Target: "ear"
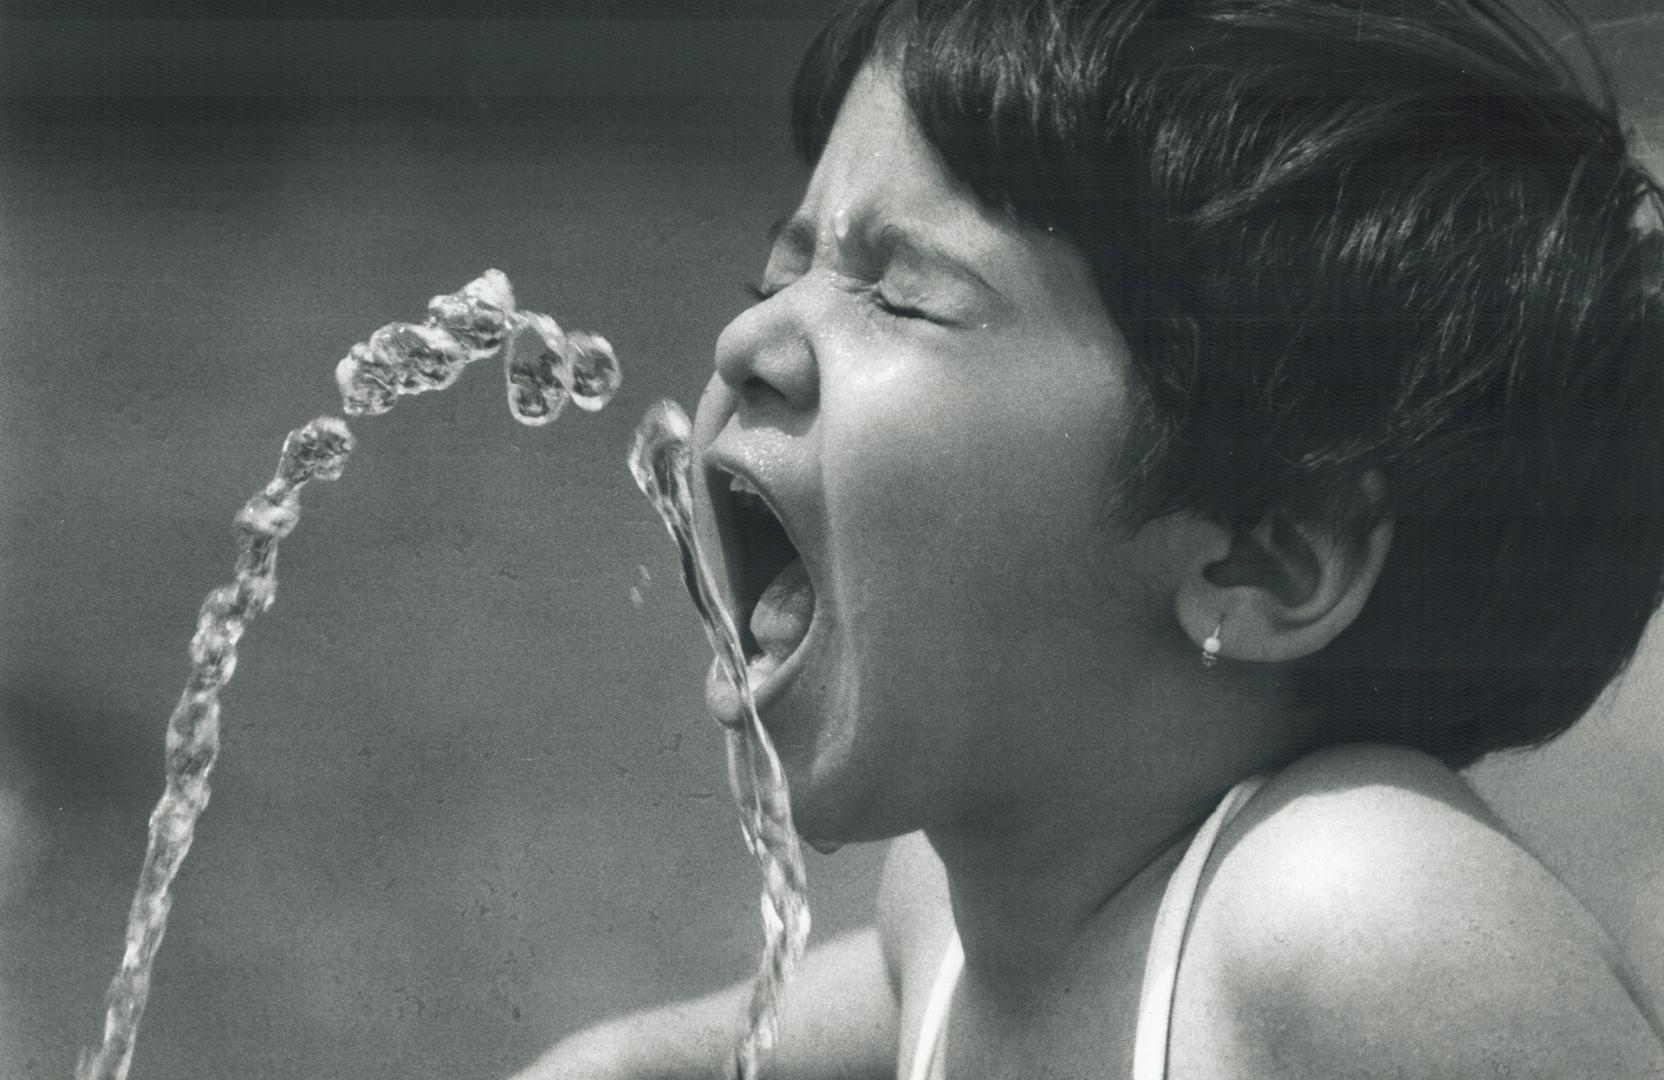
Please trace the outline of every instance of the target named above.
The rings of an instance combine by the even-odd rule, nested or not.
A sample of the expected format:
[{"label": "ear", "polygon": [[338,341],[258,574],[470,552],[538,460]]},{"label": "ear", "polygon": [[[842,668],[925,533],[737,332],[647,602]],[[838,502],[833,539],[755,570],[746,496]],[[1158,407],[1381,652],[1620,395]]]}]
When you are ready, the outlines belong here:
[{"label": "ear", "polygon": [[[1204,531],[1189,548],[1190,555],[1176,597],[1178,619],[1200,654],[1208,637],[1218,636],[1220,658],[1265,663],[1285,662],[1308,656],[1326,646],[1357,617],[1378,578],[1392,540],[1392,521],[1386,519],[1366,533],[1299,522],[1284,511],[1275,511],[1250,531],[1235,533],[1216,523],[1192,520],[1190,528]],[[1378,498],[1384,485],[1376,473],[1364,484],[1371,498]]]}]

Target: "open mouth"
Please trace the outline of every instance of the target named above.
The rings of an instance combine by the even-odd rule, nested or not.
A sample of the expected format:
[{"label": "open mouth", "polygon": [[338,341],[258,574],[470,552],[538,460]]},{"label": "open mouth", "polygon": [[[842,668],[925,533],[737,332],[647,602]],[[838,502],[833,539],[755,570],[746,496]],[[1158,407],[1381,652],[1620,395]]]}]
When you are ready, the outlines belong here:
[{"label": "open mouth", "polygon": [[759,660],[771,670],[794,652],[807,635],[815,607],[815,594],[802,556],[790,539],[786,529],[757,486],[745,476],[717,469],[709,477],[733,593],[740,636],[748,660],[757,668]]}]

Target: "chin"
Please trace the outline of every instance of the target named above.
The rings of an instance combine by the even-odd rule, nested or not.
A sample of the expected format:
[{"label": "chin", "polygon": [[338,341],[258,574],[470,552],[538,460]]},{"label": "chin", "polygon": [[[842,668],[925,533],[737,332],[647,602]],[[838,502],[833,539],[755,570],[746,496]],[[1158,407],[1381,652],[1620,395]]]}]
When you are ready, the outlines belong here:
[{"label": "chin", "polygon": [[830,855],[849,844],[874,842],[890,839],[901,833],[890,831],[818,822],[800,823],[794,820],[799,836],[803,843],[823,855]]},{"label": "chin", "polygon": [[847,844],[877,841],[891,838],[911,830],[890,821],[882,809],[882,800],[865,784],[832,782],[826,775],[802,777],[788,767],[794,826],[803,842],[825,855]]},{"label": "chin", "polygon": [[832,855],[845,846],[845,842],[838,840],[829,840],[814,836],[805,835],[801,837],[802,842],[817,852],[822,855]]},{"label": "chin", "polygon": [[846,681],[824,679],[829,690],[787,716],[776,716],[771,732],[790,791],[794,826],[803,841],[822,851],[849,844],[890,839],[918,827],[911,803],[921,787],[902,757],[909,747],[881,737],[885,713],[869,699],[858,705]]},{"label": "chin", "polygon": [[857,839],[854,820],[858,815],[851,806],[843,805],[821,787],[794,776],[788,768],[788,781],[791,786],[791,801],[794,828],[803,842],[825,854]]}]

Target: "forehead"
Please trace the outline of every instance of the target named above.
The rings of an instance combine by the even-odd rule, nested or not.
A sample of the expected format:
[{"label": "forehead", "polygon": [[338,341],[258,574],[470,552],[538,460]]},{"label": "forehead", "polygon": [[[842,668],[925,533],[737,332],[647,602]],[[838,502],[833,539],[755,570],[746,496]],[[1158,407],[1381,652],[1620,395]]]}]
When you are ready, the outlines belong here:
[{"label": "forehead", "polygon": [[988,217],[978,200],[952,176],[916,124],[900,90],[897,77],[889,67],[868,64],[852,82],[806,192],[798,219],[902,217],[943,229],[962,230]]},{"label": "forehead", "polygon": [[953,174],[916,124],[893,68],[876,62],[863,68],[852,82],[798,211],[779,230],[779,242],[802,255],[846,251],[869,244],[885,252],[884,236],[906,236],[905,250],[930,253],[934,265],[954,264],[997,293],[1002,300],[1049,322],[1120,341],[1103,307],[1093,272],[1078,249],[1062,236],[1020,221],[981,200]]},{"label": "forehead", "polygon": [[1024,242],[1018,225],[988,208],[950,172],[916,124],[892,68],[869,63],[852,82],[797,213],[776,230],[779,244],[806,257],[813,252],[880,255],[899,251],[930,255],[935,264],[960,268],[985,285],[989,278],[977,268],[994,270],[1018,256]]}]

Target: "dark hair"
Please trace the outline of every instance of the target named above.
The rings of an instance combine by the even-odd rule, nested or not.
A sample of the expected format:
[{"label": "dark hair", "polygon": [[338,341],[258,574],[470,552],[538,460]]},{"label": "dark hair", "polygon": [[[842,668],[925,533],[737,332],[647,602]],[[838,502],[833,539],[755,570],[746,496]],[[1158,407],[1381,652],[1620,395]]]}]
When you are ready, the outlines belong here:
[{"label": "dark hair", "polygon": [[[1276,515],[1365,529],[1390,513],[1396,534],[1381,578],[1356,622],[1294,673],[1301,703],[1319,710],[1329,740],[1371,739],[1418,746],[1459,767],[1494,749],[1544,742],[1574,723],[1629,660],[1664,591],[1664,309],[1658,292],[1662,244],[1642,219],[1659,211],[1659,186],[1631,161],[1599,63],[1586,81],[1519,17],[1489,0],[863,0],[841,11],[813,44],[794,87],[795,137],[804,160],[816,160],[855,73],[874,57],[894,62],[918,125],[957,177],[988,204],[1070,237],[1091,263],[1108,310],[1129,341],[1150,433],[1130,491],[1140,520],[1187,508],[1242,529]],[[1384,501],[1365,498],[1371,473],[1386,480]]]}]

